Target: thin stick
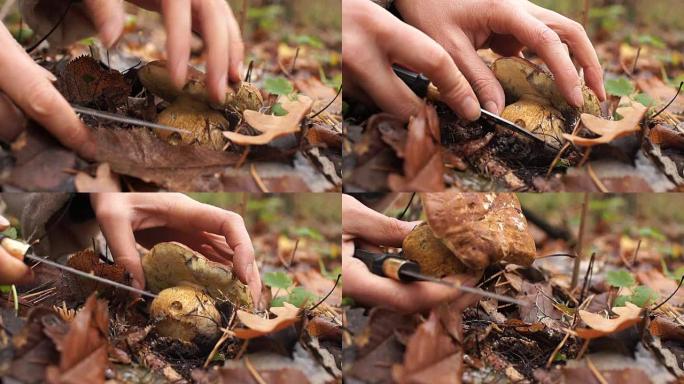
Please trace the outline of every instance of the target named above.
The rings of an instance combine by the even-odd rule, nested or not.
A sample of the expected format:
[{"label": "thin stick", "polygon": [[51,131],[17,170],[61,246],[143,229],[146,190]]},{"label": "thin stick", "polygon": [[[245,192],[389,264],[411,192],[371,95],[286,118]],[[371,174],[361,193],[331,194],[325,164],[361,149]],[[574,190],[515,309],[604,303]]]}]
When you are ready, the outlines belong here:
[{"label": "thin stick", "polygon": [[658,309],[663,305],[669,301],[678,291],[681,287],[684,282],[684,275],[683,275],[680,280],[678,285],[676,289],[666,299],[651,310],[652,311],[654,311]]},{"label": "thin stick", "polygon": [[308,118],[312,120],[313,119],[319,115],[332,105],[335,101],[340,95],[342,91],[342,86],[340,86],[335,96],[327,105],[310,117]]},{"label": "thin stick", "polygon": [[580,225],[578,235],[578,240],[575,247],[575,253],[578,257],[575,258],[572,277],[571,284],[571,289],[573,289],[577,286],[579,274],[581,259],[582,261],[582,247],[584,235],[586,220],[587,208],[589,200],[589,195],[585,192],[583,197],[583,201],[581,214]]},{"label": "thin stick", "polygon": [[666,106],[665,106],[659,111],[650,118],[652,119],[656,117],[666,110],[676,99],[681,91],[683,84],[684,86],[684,81],[682,82],[680,82],[680,84],[676,93],[674,97],[670,100]]},{"label": "thin stick", "polygon": [[570,331],[568,330],[565,335],[561,342],[559,343],[552,353],[547,361],[546,368],[548,370],[555,359],[556,356],[560,351],[568,339],[570,335]]},{"label": "thin stick", "polygon": [[261,192],[265,193],[269,193],[270,192],[259,175],[258,175],[255,164],[252,164],[250,168],[250,172],[257,185],[261,191]]},{"label": "thin stick", "polygon": [[586,358],[588,368],[590,369],[596,378],[600,383],[601,384],[608,384],[608,383],[604,377],[600,372],[595,366],[589,357]]},{"label": "thin stick", "polygon": [[292,264],[293,263],[296,252],[297,251],[300,240],[301,239],[297,238],[295,245],[291,253],[291,255],[287,265],[285,267],[289,269]]},{"label": "thin stick", "polygon": [[290,73],[294,73],[296,65],[296,62],[298,58],[300,50],[300,49],[299,45],[296,49],[296,50],[291,66]]},{"label": "thin stick", "polygon": [[252,364],[247,356],[245,356],[244,359],[244,363],[246,367],[252,376],[258,384],[267,384],[267,383],[258,372]]},{"label": "thin stick", "polygon": [[599,178],[591,166],[591,164],[587,164],[587,172],[591,179],[599,190],[600,192],[605,193],[609,192],[608,188],[607,188]]},{"label": "thin stick", "polygon": [[412,203],[416,193],[414,191],[411,195],[410,199],[403,211],[397,216],[397,219],[402,220],[406,213],[410,207]]},{"label": "thin stick", "polygon": [[639,239],[637,245],[637,246],[634,252],[631,264],[634,265],[637,259],[638,253],[639,252],[642,241],[643,240]]},{"label": "thin stick", "polygon": [[642,49],[641,45],[639,45],[633,64],[631,71],[632,74],[636,71],[638,60],[640,56],[641,50]]}]

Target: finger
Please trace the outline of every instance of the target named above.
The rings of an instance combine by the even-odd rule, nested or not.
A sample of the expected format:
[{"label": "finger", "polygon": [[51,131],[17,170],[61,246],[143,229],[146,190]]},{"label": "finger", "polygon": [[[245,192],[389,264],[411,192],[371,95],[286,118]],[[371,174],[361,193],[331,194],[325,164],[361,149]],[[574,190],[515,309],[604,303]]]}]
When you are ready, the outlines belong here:
[{"label": "finger", "polygon": [[161,4],[165,28],[167,36],[166,47],[168,59],[168,69],[174,84],[177,88],[181,88],[185,85],[187,76],[187,68],[191,49],[192,17],[191,0],[162,0]]},{"label": "finger", "polygon": [[4,249],[0,248],[0,284],[14,284],[28,280],[32,277],[32,272],[30,268],[25,265],[23,261],[16,258],[8,253]]},{"label": "finger", "polygon": [[45,76],[45,75],[26,53],[18,46],[5,28],[0,28],[0,44],[4,49],[0,56],[0,68],[3,68],[3,73],[0,77],[0,88],[23,112],[46,128],[65,146],[73,149],[86,158],[93,158],[96,152],[94,142],[89,132],[73,111],[68,103]]},{"label": "finger", "polygon": [[93,23],[98,31],[100,37],[103,43],[107,48],[111,48],[122,34],[125,20],[125,16],[122,1],[118,0],[85,0],[84,3]]},{"label": "finger", "polygon": [[539,13],[541,20],[558,33],[559,37],[569,46],[570,51],[584,71],[584,75],[588,86],[594,91],[601,101],[605,100],[606,96],[603,81],[603,72],[596,52],[583,26],[579,23],[557,13],[540,7],[535,6],[535,10]]},{"label": "finger", "polygon": [[202,244],[200,247],[200,252],[208,258],[213,261],[219,263],[230,266],[232,266],[232,262],[221,255],[209,244]]},{"label": "finger", "polygon": [[372,244],[388,246],[400,247],[404,239],[413,229],[416,225],[416,223],[402,221],[395,218],[386,216],[367,207],[351,196],[343,194],[342,207],[343,232],[348,235],[360,238]]},{"label": "finger", "polygon": [[145,278],[139,254],[136,248],[136,242],[133,231],[129,221],[119,217],[112,216],[98,215],[101,230],[113,255],[114,260],[121,265],[131,274],[133,281],[132,283],[135,288],[141,289],[145,289]]},{"label": "finger", "polygon": [[576,107],[582,107],[583,101],[581,82],[572,62],[558,34],[545,24],[528,13],[508,5],[502,5],[502,10],[493,14],[492,26],[495,32],[503,34],[509,33],[513,35],[522,43],[537,53],[544,61],[554,75],[561,93],[570,104]]},{"label": "finger", "polygon": [[343,289],[343,294],[352,298],[356,301],[367,306],[378,306],[388,308],[405,313],[420,312],[431,308],[442,302],[454,300],[461,295],[459,289],[451,288],[437,284],[424,282],[419,282],[407,284],[395,281],[391,279],[371,274],[361,260],[351,258],[343,259],[343,274],[345,281]]},{"label": "finger", "polygon": [[228,4],[224,2],[226,9],[229,38],[229,78],[231,82],[239,83],[243,80],[244,74],[244,45],[241,34],[240,28],[232,10]]},{"label": "finger", "polygon": [[234,252],[226,242],[225,237],[220,235],[215,234],[206,232],[203,232],[203,236],[208,245],[210,246],[218,253],[223,257],[231,261],[234,254]]},{"label": "finger", "polygon": [[10,226],[10,222],[3,216],[0,216],[0,231],[5,231]]},{"label": "finger", "polygon": [[[417,72],[422,73],[428,77],[440,91],[441,99],[461,117],[471,121],[477,120],[480,116],[480,107],[477,98],[470,85],[445,49],[425,34],[406,24],[401,23],[396,27],[400,30],[392,33],[396,36],[401,36],[401,38],[387,39],[388,43],[385,47],[392,61],[408,67]],[[420,50],[420,54],[415,53]]]},{"label": "finger", "polygon": [[456,28],[448,34],[449,38],[442,42],[445,48],[468,81],[470,85],[477,95],[481,105],[486,109],[491,112],[499,114],[505,108],[505,95],[503,89],[491,70],[478,55],[467,36],[460,29]]},{"label": "finger", "polygon": [[192,3],[198,8],[198,12],[201,22],[201,29],[203,38],[206,42],[207,62],[207,80],[211,97],[216,102],[222,104],[225,102],[225,96],[227,84],[227,75],[229,59],[229,52],[228,47],[229,43],[228,30],[225,24],[224,12],[216,12],[220,9],[223,9],[222,0],[206,0]]},{"label": "finger", "polygon": [[16,139],[26,126],[26,120],[24,115],[4,93],[0,92],[0,140],[10,143]]}]

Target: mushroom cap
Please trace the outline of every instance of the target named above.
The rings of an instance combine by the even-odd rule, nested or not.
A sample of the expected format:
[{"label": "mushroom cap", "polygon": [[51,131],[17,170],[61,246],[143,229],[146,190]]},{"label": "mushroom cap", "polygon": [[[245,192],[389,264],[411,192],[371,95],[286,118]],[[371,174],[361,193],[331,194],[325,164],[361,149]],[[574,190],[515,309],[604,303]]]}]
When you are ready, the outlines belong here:
[{"label": "mushroom cap", "polygon": [[233,273],[232,268],[225,265],[208,260],[206,257],[184,245],[176,242],[166,242],[155,245],[142,259],[142,264],[148,289],[154,293],[159,292],[167,288],[190,284],[200,287],[213,297],[220,298],[226,298],[238,307],[252,307],[252,301],[246,287]]},{"label": "mushroom cap", "polygon": [[414,228],[403,241],[402,246],[403,256],[410,260],[414,261],[420,265],[421,273],[440,278],[446,276],[464,272],[466,269],[465,265],[460,261],[442,241],[435,236],[427,223],[422,223]]},{"label": "mushroom cap", "polygon": [[435,236],[441,240],[461,262],[469,268],[479,270],[499,261],[506,261],[514,264],[531,265],[536,255],[536,249],[534,241],[527,229],[527,224],[516,195],[509,193],[464,193],[456,191],[447,191],[438,193],[422,193],[421,198],[427,218],[427,222]]},{"label": "mushroom cap", "polygon": [[535,134],[552,144],[557,145],[564,142],[562,135],[564,131],[565,122],[563,117],[559,111],[549,105],[543,105],[531,100],[525,99],[521,100],[506,106],[500,116]]},{"label": "mushroom cap", "polygon": [[214,300],[200,289],[190,286],[178,286],[162,290],[150,305],[150,314],[155,323],[155,328],[158,335],[201,345],[207,345],[215,341],[220,335],[221,316],[215,305]]},{"label": "mushroom cap", "polygon": [[600,105],[597,97],[586,85],[582,85],[582,92],[584,99],[584,106],[579,109],[569,105],[558,89],[552,75],[540,67],[529,61],[518,57],[504,57],[496,60],[492,65],[492,70],[504,90],[508,104],[513,103],[521,99],[533,100],[540,104],[552,106],[562,113],[567,121],[574,121],[579,118],[579,113],[588,113],[593,115],[600,116]]},{"label": "mushroom cap", "polygon": [[[181,96],[188,96],[198,101],[207,105],[211,105],[210,98],[207,90],[206,83],[205,74],[191,66],[188,66],[188,72],[187,81],[182,89],[178,89],[174,84],[167,69],[167,65],[165,60],[157,60],[149,63],[139,69],[138,76],[142,84],[151,92],[167,101],[172,102]],[[226,92],[225,103],[219,108],[233,108],[241,112],[246,109],[258,111],[263,105],[263,98],[260,91],[252,84],[247,82],[243,82],[237,85],[237,90],[228,85]]]},{"label": "mushroom cap", "polygon": [[198,143],[202,145],[208,146],[217,150],[221,150],[227,141],[221,132],[228,130],[230,125],[227,119],[219,112],[206,105],[186,96],[180,96],[157,116],[157,123],[173,127],[187,130],[187,133],[182,133],[159,129],[154,129],[155,133],[164,140],[172,144],[189,144]]}]

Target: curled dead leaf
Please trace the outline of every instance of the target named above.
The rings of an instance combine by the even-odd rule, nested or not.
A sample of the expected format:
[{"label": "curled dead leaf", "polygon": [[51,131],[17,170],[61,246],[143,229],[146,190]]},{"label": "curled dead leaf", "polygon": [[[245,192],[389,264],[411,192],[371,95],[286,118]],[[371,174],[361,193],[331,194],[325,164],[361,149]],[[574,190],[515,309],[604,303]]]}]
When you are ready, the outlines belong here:
[{"label": "curled dead leaf", "polygon": [[263,134],[252,136],[241,134],[234,132],[224,132],[223,135],[233,142],[240,145],[262,145],[267,144],[276,138],[284,135],[300,131],[300,124],[302,120],[311,110],[313,103],[312,99],[303,95],[299,95],[296,100],[291,100],[287,97],[282,97],[278,100],[281,105],[289,114],[282,116],[268,115],[254,111],[248,110],[244,110],[244,117],[246,122],[252,127]]},{"label": "curled dead leaf", "polygon": [[592,339],[606,336],[626,329],[638,323],[641,319],[642,309],[628,301],[624,307],[615,307],[611,310],[619,316],[612,319],[604,317],[598,314],[582,310],[579,311],[580,318],[586,323],[589,328],[579,328],[575,330],[578,336],[585,339]]},{"label": "curled dead leaf", "polygon": [[585,113],[581,115],[581,121],[584,127],[601,136],[597,138],[586,138],[570,134],[563,134],[563,137],[576,145],[589,147],[601,144],[606,144],[618,138],[632,134],[640,131],[641,129],[639,124],[644,116],[648,108],[637,102],[633,102],[624,96],[620,101],[620,105],[627,105],[617,108],[616,112],[624,117],[620,120],[616,121],[609,121],[596,116]]},{"label": "curled dead leaf", "polygon": [[247,328],[239,328],[232,330],[236,337],[243,339],[250,339],[259,337],[280,331],[300,321],[300,316],[301,310],[292,304],[285,302],[283,307],[272,307],[270,310],[276,317],[272,319],[267,319],[245,311],[238,310],[237,315],[240,320]]}]

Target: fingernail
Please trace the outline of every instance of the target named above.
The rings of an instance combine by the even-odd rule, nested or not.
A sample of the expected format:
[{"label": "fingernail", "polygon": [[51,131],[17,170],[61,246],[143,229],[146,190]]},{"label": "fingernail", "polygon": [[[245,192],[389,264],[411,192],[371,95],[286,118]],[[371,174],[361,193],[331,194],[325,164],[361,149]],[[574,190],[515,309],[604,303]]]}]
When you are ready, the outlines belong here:
[{"label": "fingernail", "polygon": [[463,103],[463,107],[465,115],[464,118],[470,121],[474,121],[480,118],[480,106],[477,100],[473,96],[468,96]]},{"label": "fingernail", "polygon": [[115,43],[117,39],[117,25],[114,23],[108,23],[103,26],[100,37],[102,41],[106,48],[111,48]]},{"label": "fingernail", "polygon": [[581,85],[577,85],[573,90],[572,95],[572,101],[575,107],[582,107],[584,103],[584,101],[582,93],[582,87]]},{"label": "fingernail", "polygon": [[490,112],[497,114],[501,113],[500,112],[498,107],[496,103],[492,101],[486,101],[484,104],[485,109]]},{"label": "fingernail", "polygon": [[252,282],[253,278],[253,262],[251,262],[246,266],[244,267],[242,275],[245,277],[245,283],[249,285]]},{"label": "fingernail", "polygon": [[1,226],[5,227],[10,225],[10,223],[5,217],[1,216],[0,217],[0,226]]}]

